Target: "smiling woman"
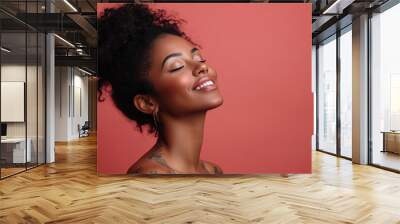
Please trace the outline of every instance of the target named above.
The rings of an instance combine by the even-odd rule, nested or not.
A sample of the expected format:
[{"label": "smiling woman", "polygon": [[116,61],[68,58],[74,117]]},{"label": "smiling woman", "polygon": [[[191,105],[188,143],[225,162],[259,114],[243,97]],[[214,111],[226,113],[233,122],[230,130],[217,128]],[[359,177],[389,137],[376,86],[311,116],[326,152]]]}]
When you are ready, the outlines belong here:
[{"label": "smiling woman", "polygon": [[180,28],[181,20],[168,16],[164,10],[151,10],[148,6],[141,4],[127,4],[115,9],[106,9],[99,21],[99,100],[102,101],[102,91],[105,84],[112,85],[112,98],[116,106],[130,119],[135,121],[142,133],[142,126],[149,126],[148,132],[156,134],[157,140],[153,147],[131,166],[126,173],[155,174],[222,174],[222,169],[215,164],[200,159],[200,155],[203,139],[204,124],[207,111],[216,108],[224,102],[218,88],[216,71],[209,66],[202,55],[198,46],[190,40]]}]

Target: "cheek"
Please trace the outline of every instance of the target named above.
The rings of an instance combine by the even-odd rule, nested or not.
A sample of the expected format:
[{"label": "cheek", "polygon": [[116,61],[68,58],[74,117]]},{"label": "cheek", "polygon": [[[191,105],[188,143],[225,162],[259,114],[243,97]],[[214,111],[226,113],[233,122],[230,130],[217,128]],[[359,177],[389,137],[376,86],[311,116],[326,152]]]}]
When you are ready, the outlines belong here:
[{"label": "cheek", "polygon": [[182,73],[179,73],[175,74],[167,74],[160,80],[158,87],[159,92],[161,97],[165,98],[166,96],[168,101],[175,100],[179,100],[180,98],[184,98],[189,94],[190,94],[191,89],[194,82],[193,78],[191,74]]}]

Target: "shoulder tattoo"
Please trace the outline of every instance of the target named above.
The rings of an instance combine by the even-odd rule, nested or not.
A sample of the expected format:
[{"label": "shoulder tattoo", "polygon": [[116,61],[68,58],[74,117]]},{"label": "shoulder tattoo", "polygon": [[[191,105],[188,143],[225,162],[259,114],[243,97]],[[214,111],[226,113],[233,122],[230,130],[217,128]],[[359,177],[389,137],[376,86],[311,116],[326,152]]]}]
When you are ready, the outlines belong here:
[{"label": "shoulder tattoo", "polygon": [[154,152],[150,155],[148,159],[149,159],[165,167],[169,168],[169,167],[164,159],[160,154],[160,153],[156,151],[157,152]]}]

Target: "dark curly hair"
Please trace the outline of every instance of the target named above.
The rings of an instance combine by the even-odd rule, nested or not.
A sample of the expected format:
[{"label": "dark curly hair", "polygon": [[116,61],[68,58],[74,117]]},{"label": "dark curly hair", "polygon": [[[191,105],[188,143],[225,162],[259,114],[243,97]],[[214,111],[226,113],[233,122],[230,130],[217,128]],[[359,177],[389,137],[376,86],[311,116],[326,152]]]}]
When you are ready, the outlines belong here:
[{"label": "dark curly hair", "polygon": [[104,14],[98,19],[98,54],[100,55],[98,62],[98,81],[99,101],[103,101],[102,92],[105,84],[111,84],[112,90],[111,95],[115,105],[130,119],[136,121],[138,129],[143,133],[142,126],[149,125],[148,133],[153,133],[157,131],[152,115],[146,114],[140,111],[134,106],[133,101],[134,97],[138,94],[147,94],[154,95],[156,94],[152,85],[147,78],[149,66],[149,51],[154,40],[162,34],[170,34],[182,37],[193,43],[180,28],[181,23],[186,22],[166,14],[165,10],[153,10],[144,4],[133,3],[131,4],[126,4],[119,8],[105,9]]}]

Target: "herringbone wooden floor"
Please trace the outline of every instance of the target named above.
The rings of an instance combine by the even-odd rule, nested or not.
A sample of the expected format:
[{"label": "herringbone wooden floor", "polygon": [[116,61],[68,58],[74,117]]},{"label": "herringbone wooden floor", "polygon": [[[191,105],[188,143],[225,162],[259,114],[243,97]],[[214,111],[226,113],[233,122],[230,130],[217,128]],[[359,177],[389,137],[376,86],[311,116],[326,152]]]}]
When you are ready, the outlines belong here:
[{"label": "herringbone wooden floor", "polygon": [[123,176],[101,177],[96,175],[96,138],[90,137],[74,142],[57,145],[57,163],[40,167],[7,179],[0,181],[0,223],[211,223],[215,224],[224,223],[368,223],[375,224],[400,223],[400,175],[368,166],[353,165],[351,162],[318,152],[313,153],[313,175],[290,175],[286,178],[278,175],[263,175],[253,176],[247,175],[223,177],[131,177]]}]

